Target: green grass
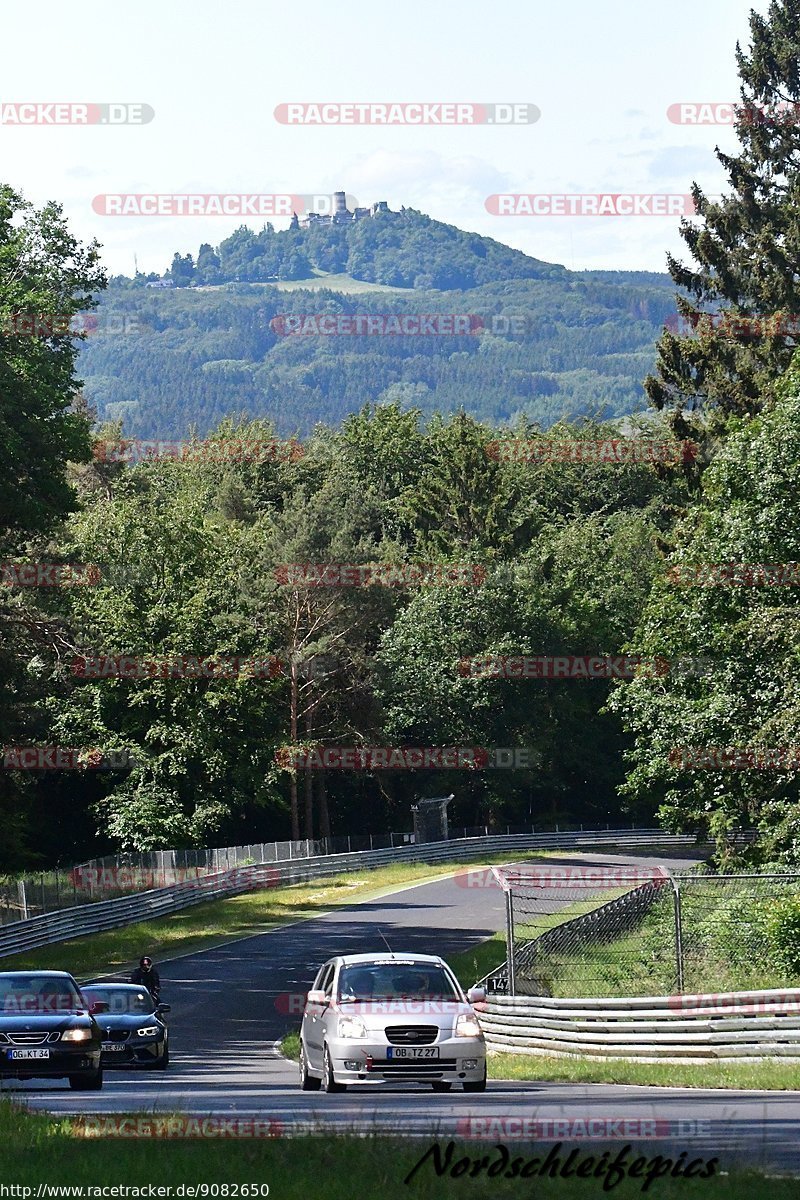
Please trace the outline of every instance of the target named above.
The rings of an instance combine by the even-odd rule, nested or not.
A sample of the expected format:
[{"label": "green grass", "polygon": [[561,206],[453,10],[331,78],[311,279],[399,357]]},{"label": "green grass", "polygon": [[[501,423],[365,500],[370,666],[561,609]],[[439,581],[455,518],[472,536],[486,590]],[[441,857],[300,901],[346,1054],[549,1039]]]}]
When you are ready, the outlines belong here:
[{"label": "green grass", "polygon": [[[682,887],[684,970],[684,992],[723,992],[798,987],[800,978],[780,963],[766,917],[773,898],[769,895],[727,894],[725,881],[698,879]],[[669,894],[658,899],[637,928],[608,943],[581,946],[572,953],[544,953],[541,958],[541,970],[554,995],[592,997],[672,994],[677,986],[673,900]]]},{"label": "green grass", "polygon": [[[0,1106],[0,1177],[6,1186],[35,1188],[38,1184],[143,1187],[166,1187],[229,1184],[268,1185],[274,1200],[302,1200],[314,1195],[329,1200],[427,1198],[451,1196],[543,1197],[547,1200],[586,1200],[587,1195],[604,1195],[600,1180],[556,1179],[471,1179],[437,1176],[430,1157],[407,1185],[404,1180],[432,1145],[429,1139],[314,1137],[223,1140],[193,1140],[156,1138],[88,1138],[77,1135],[72,1121],[23,1112],[4,1102]],[[665,1200],[732,1195],[754,1200],[790,1200],[797,1196],[797,1181],[764,1177],[752,1172],[702,1181],[666,1178],[655,1181],[647,1193]],[[497,1159],[498,1150],[476,1142],[455,1144],[450,1164],[465,1156],[474,1162],[489,1154],[487,1165]],[[626,1180],[612,1190],[615,1197],[626,1200],[642,1194],[643,1178]],[[574,1147],[579,1150],[579,1161],[600,1155],[596,1145],[577,1142],[561,1148],[561,1162]],[[526,1148],[510,1143],[510,1157],[544,1156],[551,1147],[548,1143]],[[649,1159],[659,1152],[652,1145],[642,1151]],[[440,1139],[442,1156],[447,1153],[448,1139]],[[622,1149],[621,1144],[612,1146],[612,1156]]]},{"label": "green grass", "polygon": [[291,1032],[285,1036],[281,1042],[280,1047],[281,1053],[288,1059],[298,1062],[299,1060],[300,1041],[299,1032]]},{"label": "green grass", "polygon": [[773,1059],[751,1063],[645,1063],[596,1059],[499,1053],[489,1055],[489,1075],[495,1079],[577,1083],[616,1084],[687,1088],[717,1088],[741,1090],[800,1090],[800,1065]]},{"label": "green grass", "polygon": [[[468,950],[452,956],[448,960],[462,986],[468,988],[506,962],[506,939],[504,929],[483,942]],[[627,889],[623,887],[604,891],[602,896],[583,901],[576,901],[553,913],[538,915],[534,924],[518,923],[516,929],[518,938],[535,938],[552,928],[595,909],[624,893]]]},{"label": "green grass", "polygon": [[[295,920],[314,917],[333,909],[375,898],[412,883],[433,880],[458,871],[508,860],[508,855],[499,854],[473,862],[425,863],[403,863],[277,888],[269,888],[226,899],[199,904],[173,914],[97,934],[53,944],[0,959],[0,970],[68,969],[79,979],[101,974],[121,972],[136,962],[144,951],[161,960],[257,934]],[[545,858],[558,852],[531,851],[514,855],[515,861],[531,858]]]}]

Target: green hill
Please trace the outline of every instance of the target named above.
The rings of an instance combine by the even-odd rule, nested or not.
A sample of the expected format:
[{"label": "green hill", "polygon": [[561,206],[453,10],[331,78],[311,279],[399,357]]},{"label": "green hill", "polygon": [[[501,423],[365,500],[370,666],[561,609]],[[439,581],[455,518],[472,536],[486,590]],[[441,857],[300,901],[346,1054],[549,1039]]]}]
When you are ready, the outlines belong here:
[{"label": "green hill", "polygon": [[[85,340],[79,363],[87,397],[102,419],[122,419],[128,436],[180,438],[193,423],[201,436],[231,412],[272,418],[280,434],[308,433],[319,420],[335,425],[370,401],[398,398],[431,413],[463,409],[493,425],[523,415],[547,425],[565,415],[621,416],[645,407],[641,380],[653,364],[655,340],[667,316],[674,312],[673,286],[668,276],[645,272],[574,272],[408,210],[363,219],[350,225],[280,231],[239,229],[218,247],[202,246],[196,258],[177,255],[168,276],[177,286],[169,290],[147,289],[145,277],[113,279],[98,315],[98,329]],[[322,333],[310,318],[327,317],[333,330],[362,329],[367,317],[456,315],[463,332],[384,335],[374,320],[372,334]],[[293,327],[307,332],[285,335]]]}]

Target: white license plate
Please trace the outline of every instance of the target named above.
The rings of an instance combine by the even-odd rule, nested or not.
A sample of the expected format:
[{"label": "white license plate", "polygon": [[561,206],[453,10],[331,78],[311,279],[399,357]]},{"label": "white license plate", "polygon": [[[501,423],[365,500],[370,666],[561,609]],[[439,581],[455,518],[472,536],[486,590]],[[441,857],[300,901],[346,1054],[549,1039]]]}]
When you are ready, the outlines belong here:
[{"label": "white license plate", "polygon": [[41,1060],[50,1058],[50,1049],[11,1049],[8,1052],[10,1060]]},{"label": "white license plate", "polygon": [[102,1042],[101,1048],[103,1052],[120,1052],[125,1049],[125,1045],[122,1043],[106,1041],[107,1042]]},{"label": "white license plate", "polygon": [[439,1059],[439,1047],[389,1047],[387,1051],[387,1059]]}]

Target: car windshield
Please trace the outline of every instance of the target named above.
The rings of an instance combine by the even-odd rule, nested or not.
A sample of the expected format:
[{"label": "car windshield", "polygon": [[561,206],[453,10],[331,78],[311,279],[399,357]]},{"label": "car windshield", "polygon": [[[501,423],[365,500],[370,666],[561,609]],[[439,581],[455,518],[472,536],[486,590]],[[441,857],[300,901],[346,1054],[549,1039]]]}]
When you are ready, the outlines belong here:
[{"label": "car windshield", "polygon": [[154,1004],[151,996],[146,989],[120,988],[94,988],[90,986],[82,989],[87,1002],[91,1004],[97,1001],[105,1003],[108,1007],[107,1014],[151,1014],[154,1010]]},{"label": "car windshield", "polygon": [[433,964],[406,963],[359,964],[343,967],[339,982],[339,1001],[428,1000],[458,1001],[460,998],[444,968]]},{"label": "car windshield", "polygon": [[76,987],[66,978],[30,975],[12,975],[0,977],[0,1014],[10,1015],[23,1013],[28,1014],[62,1012],[73,1012],[87,1007]]}]

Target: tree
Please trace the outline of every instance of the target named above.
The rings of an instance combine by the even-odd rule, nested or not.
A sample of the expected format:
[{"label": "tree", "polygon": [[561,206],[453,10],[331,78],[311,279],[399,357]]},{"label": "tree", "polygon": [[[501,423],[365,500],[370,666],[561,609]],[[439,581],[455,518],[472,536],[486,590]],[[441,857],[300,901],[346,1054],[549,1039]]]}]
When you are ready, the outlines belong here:
[{"label": "tree", "polygon": [[[742,104],[737,109],[735,128],[743,149],[737,156],[715,151],[733,190],[716,203],[708,199],[695,181],[691,190],[702,225],[683,219],[680,231],[695,263],[688,266],[668,255],[668,270],[679,289],[678,308],[700,335],[677,336],[667,328],[659,340],[656,374],[648,377],[644,386],[654,406],[668,411],[678,437],[697,436],[703,427],[698,414],[704,409],[712,431],[721,429],[729,416],[753,417],[772,398],[776,381],[788,366],[799,335],[800,285],[797,263],[800,246],[800,67],[800,0],[772,0],[766,17],[750,12],[751,45],[749,55],[736,48]],[[701,315],[720,312],[748,322],[724,326]],[[768,319],[759,329],[752,318]],[[791,319],[782,326],[779,318],[787,313]]]},{"label": "tree", "polygon": [[[94,293],[106,286],[95,242],[83,248],[69,232],[59,205],[49,204],[38,211],[9,186],[0,186],[0,560],[12,555],[35,560],[49,557],[47,538],[75,506],[76,498],[68,476],[68,463],[90,459],[89,415],[80,405],[75,367],[78,343],[69,325],[75,314],[95,307]],[[44,685],[47,658],[59,636],[34,589],[14,589],[0,585],[0,745],[30,744],[32,740],[47,740],[47,728],[34,716]],[[47,832],[32,846],[31,835],[38,823],[49,831],[63,824],[63,817],[44,821],[41,792],[31,778],[0,770],[0,818],[4,826],[3,851],[5,866],[16,866],[54,847]]]},{"label": "tree", "polygon": [[[731,833],[743,827],[761,831],[763,854],[800,862],[800,773],[797,766],[728,767],[711,752],[796,749],[800,727],[800,600],[795,576],[782,584],[775,566],[800,563],[800,372],[795,366],[782,382],[771,410],[734,428],[715,461],[703,475],[701,504],[687,515],[676,533],[676,551],[655,583],[628,648],[648,658],[708,657],[711,674],[670,673],[662,676],[644,676],[619,687],[610,701],[634,740],[624,792],[631,797],[661,796],[661,817],[671,829],[708,831],[726,854]],[[757,574],[739,574],[739,584],[722,581],[703,567],[723,566],[736,581],[737,564],[753,564]],[[772,582],[756,568],[773,566]],[[686,754],[699,747],[700,757]]]},{"label": "tree", "polygon": [[59,206],[51,203],[38,211],[8,186],[0,184],[0,552],[7,552],[29,536],[46,533],[74,506],[74,494],[66,479],[66,462],[88,461],[90,454],[87,420],[69,407],[80,384],[74,373],[79,343],[68,325],[77,313],[97,306],[93,294],[105,287],[105,274],[100,266],[97,242],[83,248],[69,232]]}]

